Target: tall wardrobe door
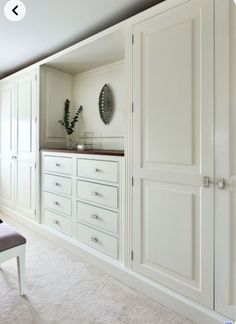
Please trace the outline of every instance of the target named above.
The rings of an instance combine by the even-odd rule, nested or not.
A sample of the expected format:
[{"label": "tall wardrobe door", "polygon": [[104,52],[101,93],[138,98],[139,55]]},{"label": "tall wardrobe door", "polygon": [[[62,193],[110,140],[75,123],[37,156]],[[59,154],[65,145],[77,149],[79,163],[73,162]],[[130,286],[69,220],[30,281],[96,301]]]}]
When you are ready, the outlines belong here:
[{"label": "tall wardrobe door", "polygon": [[[216,180],[219,182],[216,185],[216,206],[215,210],[216,216],[216,232],[215,236],[216,246],[215,250],[216,268],[215,306],[217,311],[235,320],[236,320],[236,61],[236,7],[233,0],[217,0],[216,3]],[[222,187],[222,177],[226,186]]]},{"label": "tall wardrobe door", "polygon": [[15,208],[25,216],[34,217],[35,209],[35,178],[36,180],[35,161],[36,157],[35,155],[36,133],[35,115],[36,113],[36,88],[35,73],[33,72],[20,77],[17,81],[17,99],[16,106],[17,114],[15,124],[17,131],[16,139],[17,145],[16,175],[15,194]]},{"label": "tall wardrobe door", "polygon": [[134,106],[133,121],[133,174],[134,178],[133,201],[133,233],[134,257],[133,266],[134,270],[167,287],[210,307],[213,307],[213,266],[214,190],[213,185],[205,188],[203,184],[204,176],[214,178],[214,142],[213,57],[214,13],[212,0],[194,0],[178,6],[136,25],[134,29],[133,62],[133,78],[134,82],[133,95]]},{"label": "tall wardrobe door", "polygon": [[13,207],[14,201],[13,178],[13,161],[14,149],[13,126],[14,104],[14,85],[9,82],[1,85],[0,90],[0,203],[8,207]]}]

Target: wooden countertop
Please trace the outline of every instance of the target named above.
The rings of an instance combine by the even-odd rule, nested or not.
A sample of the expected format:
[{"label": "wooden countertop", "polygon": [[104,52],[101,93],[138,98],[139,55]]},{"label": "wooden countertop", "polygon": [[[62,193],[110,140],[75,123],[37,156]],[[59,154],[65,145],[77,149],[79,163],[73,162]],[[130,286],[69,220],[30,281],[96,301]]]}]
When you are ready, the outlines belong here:
[{"label": "wooden countertop", "polygon": [[100,155],[119,156],[124,156],[124,151],[122,150],[112,150],[94,149],[85,149],[85,150],[69,149],[61,148],[63,149],[51,148],[53,149],[46,148],[48,149],[41,149],[42,152],[47,152],[70,153],[83,154]]}]

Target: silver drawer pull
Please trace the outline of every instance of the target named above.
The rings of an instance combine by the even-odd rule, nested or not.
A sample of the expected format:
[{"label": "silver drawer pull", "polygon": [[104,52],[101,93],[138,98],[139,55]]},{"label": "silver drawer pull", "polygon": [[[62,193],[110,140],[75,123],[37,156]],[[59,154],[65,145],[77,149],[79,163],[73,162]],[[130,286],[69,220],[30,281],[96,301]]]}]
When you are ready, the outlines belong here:
[{"label": "silver drawer pull", "polygon": [[57,202],[54,202],[55,205],[59,206],[59,202],[55,201]]},{"label": "silver drawer pull", "polygon": [[55,185],[56,186],[60,186],[60,184],[56,182]]},{"label": "silver drawer pull", "polygon": [[56,163],[56,166],[59,167],[60,167],[60,163]]},{"label": "silver drawer pull", "polygon": [[59,225],[60,224],[58,220],[56,220],[53,222],[57,225]]},{"label": "silver drawer pull", "polygon": [[98,241],[99,240],[95,237],[91,237],[91,241],[94,241],[92,242],[97,243]]},{"label": "silver drawer pull", "polygon": [[101,171],[97,168],[92,169],[95,171],[93,172],[97,172]]},{"label": "silver drawer pull", "polygon": [[91,192],[92,197],[93,196],[97,196],[99,194],[96,192]]},{"label": "silver drawer pull", "polygon": [[98,219],[98,216],[96,214],[92,214],[91,217],[91,218],[96,219]]}]

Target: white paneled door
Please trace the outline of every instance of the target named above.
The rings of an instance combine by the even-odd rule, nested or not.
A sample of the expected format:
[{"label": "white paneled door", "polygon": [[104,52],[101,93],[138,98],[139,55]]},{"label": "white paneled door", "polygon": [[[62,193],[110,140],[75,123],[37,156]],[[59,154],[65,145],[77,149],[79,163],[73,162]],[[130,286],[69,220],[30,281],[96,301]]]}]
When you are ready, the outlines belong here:
[{"label": "white paneled door", "polygon": [[36,187],[35,183],[36,175],[35,165],[36,159],[36,151],[35,147],[36,141],[36,122],[35,118],[36,114],[36,89],[35,72],[29,72],[1,85],[0,104],[0,202],[6,206],[14,209],[25,216],[34,217],[35,211],[35,201]]},{"label": "white paneled door", "polygon": [[14,144],[13,122],[14,108],[14,84],[10,82],[6,82],[1,86],[0,93],[0,202],[9,207],[12,207],[14,203],[13,178],[13,158],[14,150],[13,152]]},{"label": "white paneled door", "polygon": [[133,221],[134,255],[133,268],[138,272],[202,304],[213,307],[213,284],[214,188],[210,186],[206,188],[203,184],[204,176],[214,180],[214,68],[213,64],[214,46],[214,11],[213,0],[194,0],[185,3],[134,26],[133,65],[133,78],[134,82],[133,93],[134,108],[133,119],[133,174],[134,178],[133,201]]},{"label": "white paneled door", "polygon": [[[226,1],[216,0],[216,22],[222,22],[217,24],[216,33],[216,180],[219,180],[216,184],[216,206],[215,210],[216,216],[216,247],[215,245],[216,272],[215,303],[217,311],[235,320],[236,320],[236,61],[236,7],[233,0],[224,0]],[[218,186],[221,178],[226,182],[224,188]]]},{"label": "white paneled door", "polygon": [[15,207],[22,215],[27,214],[27,216],[33,216],[35,212],[35,177],[36,172],[35,170],[36,152],[35,148],[36,140],[36,101],[35,94],[36,96],[35,73],[30,73],[23,76],[17,81],[16,106],[16,114],[15,127],[17,135],[16,138],[16,168],[15,203]]}]

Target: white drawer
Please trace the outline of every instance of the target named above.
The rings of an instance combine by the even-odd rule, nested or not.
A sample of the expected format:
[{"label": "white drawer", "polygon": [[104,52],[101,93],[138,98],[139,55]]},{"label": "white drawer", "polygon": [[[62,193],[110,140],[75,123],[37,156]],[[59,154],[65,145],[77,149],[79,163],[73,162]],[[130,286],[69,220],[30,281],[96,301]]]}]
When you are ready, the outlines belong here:
[{"label": "white drawer", "polygon": [[71,216],[71,199],[59,196],[60,195],[53,194],[48,192],[44,192],[43,194],[44,202],[44,207],[47,208],[52,209],[58,212],[60,212],[66,215]]},{"label": "white drawer", "polygon": [[117,183],[118,181],[118,166],[117,162],[109,161],[92,160],[86,159],[77,159],[77,176],[79,177],[91,179],[104,181]]},{"label": "white drawer", "polygon": [[44,174],[43,177],[43,185],[45,189],[54,191],[55,192],[67,195],[71,195],[72,189],[72,183],[71,179],[49,174]]},{"label": "white drawer", "polygon": [[113,208],[117,208],[118,204],[118,190],[117,188],[108,186],[79,180],[78,182],[77,180],[77,197],[78,199],[82,199],[88,201],[102,205]]},{"label": "white drawer", "polygon": [[117,239],[107,234],[103,233],[99,231],[86,226],[82,224],[78,223],[77,226],[77,239],[82,242],[112,257],[113,258],[117,259],[118,251],[118,243]]},{"label": "white drawer", "polygon": [[117,230],[118,216],[116,212],[109,211],[101,208],[86,204],[85,203],[77,202],[77,220],[78,220],[82,221],[99,228],[112,233],[117,234]]},{"label": "white drawer", "polygon": [[67,218],[52,212],[47,210],[44,210],[43,223],[53,228],[54,229],[59,231],[70,236],[71,236],[71,223],[70,219]]},{"label": "white drawer", "polygon": [[43,170],[46,171],[54,172],[59,173],[70,175],[72,174],[72,159],[68,157],[47,156],[46,156],[44,156],[43,159]]}]

